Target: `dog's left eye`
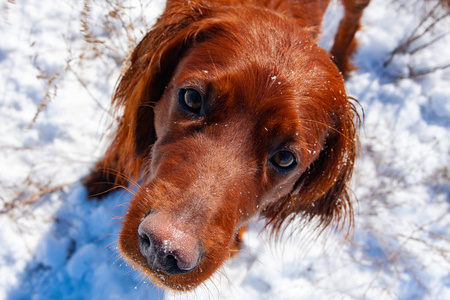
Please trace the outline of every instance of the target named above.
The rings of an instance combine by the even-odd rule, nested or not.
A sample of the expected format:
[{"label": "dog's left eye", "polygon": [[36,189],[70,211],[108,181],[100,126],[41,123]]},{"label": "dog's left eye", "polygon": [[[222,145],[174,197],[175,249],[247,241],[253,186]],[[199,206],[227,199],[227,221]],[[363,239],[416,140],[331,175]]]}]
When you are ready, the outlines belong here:
[{"label": "dog's left eye", "polygon": [[192,113],[199,114],[202,108],[203,102],[202,96],[200,92],[193,88],[188,88],[184,89],[179,90],[179,100],[182,105],[188,110],[192,112]]},{"label": "dog's left eye", "polygon": [[280,150],[273,155],[270,160],[273,165],[279,169],[283,171],[289,171],[293,169],[297,164],[297,159],[295,155],[295,154],[290,151],[286,150]]}]

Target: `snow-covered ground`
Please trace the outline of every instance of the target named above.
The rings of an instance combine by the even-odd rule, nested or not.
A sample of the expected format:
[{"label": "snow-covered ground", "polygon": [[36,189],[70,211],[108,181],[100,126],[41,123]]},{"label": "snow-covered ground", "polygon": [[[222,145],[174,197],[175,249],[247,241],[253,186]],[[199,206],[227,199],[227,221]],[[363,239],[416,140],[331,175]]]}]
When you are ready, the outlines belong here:
[{"label": "snow-covered ground", "polygon": [[[429,19],[415,30],[436,2],[432,0],[373,0],[365,13],[356,64],[360,67],[347,82],[348,92],[359,100],[365,112],[365,121],[361,131],[361,154],[357,163],[353,190],[358,198],[353,241],[347,242],[339,234],[327,232],[318,238],[308,230],[289,236],[290,229],[279,245],[270,245],[266,236],[257,232],[261,225],[256,222],[246,235],[244,251],[206,285],[187,295],[173,295],[157,288],[122,261],[117,251],[116,238],[129,195],[120,190],[101,202],[86,199],[86,191],[79,181],[101,154],[105,145],[104,132],[111,120],[108,110],[111,94],[121,70],[121,62],[163,9],[165,1],[38,0],[2,1],[0,6],[0,299],[160,299],[164,298],[215,299],[450,299],[450,68],[441,68],[450,63],[449,14],[428,31]],[[332,2],[321,45],[328,47],[341,10],[337,2]],[[392,51],[414,34],[420,37],[390,59]],[[445,10],[440,6],[434,14],[444,14]]]}]

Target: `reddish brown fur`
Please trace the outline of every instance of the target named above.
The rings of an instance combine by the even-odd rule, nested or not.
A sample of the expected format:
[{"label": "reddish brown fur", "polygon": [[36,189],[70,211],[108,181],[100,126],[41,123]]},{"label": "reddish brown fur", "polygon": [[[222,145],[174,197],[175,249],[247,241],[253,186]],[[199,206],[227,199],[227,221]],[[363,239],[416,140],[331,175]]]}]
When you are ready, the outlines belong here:
[{"label": "reddish brown fur", "polygon": [[[130,204],[119,239],[120,251],[126,260],[157,283],[175,290],[190,290],[210,277],[236,249],[241,240],[243,229],[250,218],[260,215],[276,234],[282,226],[296,217],[319,220],[321,225],[342,224],[343,219],[352,220],[352,207],[347,185],[352,173],[356,150],[355,111],[346,94],[341,72],[346,72],[347,60],[337,69],[328,52],[315,45],[323,15],[329,1],[224,0],[220,1],[169,1],[165,12],[136,48],[131,58],[131,66],[119,83],[113,101],[115,108],[124,110],[114,138],[104,157],[85,180],[90,195],[96,195],[126,182],[124,178],[139,180],[140,187]],[[138,226],[152,213],[168,225],[178,228],[188,237],[197,239],[204,252],[197,268],[185,274],[171,275],[149,268],[138,247]],[[205,94],[207,113],[198,118],[187,115],[180,107],[177,98],[178,88],[193,87]],[[290,172],[281,173],[270,164],[270,157],[280,149],[289,149],[297,154],[298,167]],[[341,61],[349,55],[349,43],[337,38],[332,53],[346,53],[337,57]],[[362,1],[344,1],[348,11],[353,2]],[[338,36],[346,35],[340,29]]]}]

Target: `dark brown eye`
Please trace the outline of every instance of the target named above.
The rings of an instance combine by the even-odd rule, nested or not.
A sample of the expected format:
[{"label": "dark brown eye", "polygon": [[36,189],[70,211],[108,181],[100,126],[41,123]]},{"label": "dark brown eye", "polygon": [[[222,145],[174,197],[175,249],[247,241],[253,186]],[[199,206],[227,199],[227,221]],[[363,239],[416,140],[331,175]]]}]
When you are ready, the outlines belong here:
[{"label": "dark brown eye", "polygon": [[185,89],[181,89],[179,93],[179,100],[182,105],[188,110],[192,112],[192,113],[199,114],[202,108],[202,96],[199,91],[193,88],[187,88]]},{"label": "dark brown eye", "polygon": [[289,171],[293,169],[297,164],[297,160],[295,155],[290,151],[286,150],[280,150],[273,155],[270,161],[274,166],[283,171]]}]

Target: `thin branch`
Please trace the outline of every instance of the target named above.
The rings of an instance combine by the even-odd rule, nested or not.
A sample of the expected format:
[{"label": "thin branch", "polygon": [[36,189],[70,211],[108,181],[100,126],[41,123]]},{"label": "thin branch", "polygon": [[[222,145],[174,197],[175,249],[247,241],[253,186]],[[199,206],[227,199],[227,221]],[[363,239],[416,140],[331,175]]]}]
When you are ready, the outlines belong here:
[{"label": "thin branch", "polygon": [[429,74],[437,71],[440,70],[446,69],[450,67],[450,63],[448,63],[443,65],[442,65],[420,70],[415,70],[411,67],[409,67],[409,74],[406,76],[399,76],[398,78],[402,79],[407,78],[415,78]]},{"label": "thin branch", "polygon": [[[450,15],[449,11],[444,12],[441,16],[436,13],[441,11],[441,5],[438,1],[433,7],[421,20],[417,26],[414,29],[406,40],[395,48],[391,53],[390,57],[389,57],[382,66],[386,67],[390,64],[393,59],[395,55],[402,53],[407,53],[416,52],[422,49],[427,46],[419,46],[409,52],[408,49],[411,45],[413,43],[421,38],[426,34],[432,30],[439,22],[446,18]],[[426,22],[431,19],[434,21],[422,30],[422,28]],[[436,41],[431,41],[426,44],[431,44]]]}]

